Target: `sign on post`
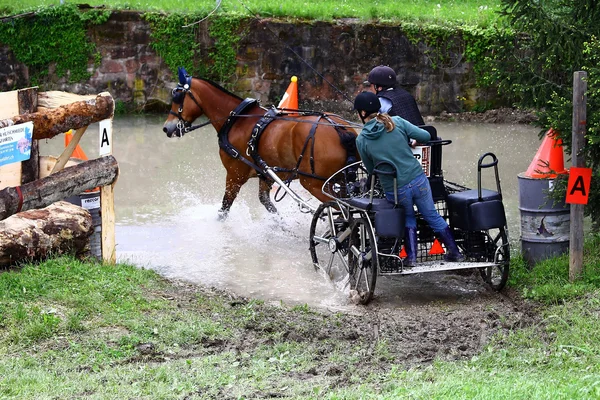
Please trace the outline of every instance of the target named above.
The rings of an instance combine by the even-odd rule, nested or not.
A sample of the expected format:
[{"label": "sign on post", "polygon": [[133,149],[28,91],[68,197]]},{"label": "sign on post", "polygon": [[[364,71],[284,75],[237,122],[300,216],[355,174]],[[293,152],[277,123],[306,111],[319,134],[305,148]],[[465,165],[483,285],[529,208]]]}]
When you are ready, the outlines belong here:
[{"label": "sign on post", "polygon": [[99,122],[99,155],[100,157],[112,154],[112,119],[107,119]]},{"label": "sign on post", "polygon": [[[100,198],[102,229],[102,257],[104,261],[114,264],[116,260],[115,221],[114,202],[113,185],[109,185],[100,187]],[[107,119],[99,122],[99,156],[102,157],[112,154],[112,119]]]},{"label": "sign on post", "polygon": [[569,178],[567,188],[566,203],[573,204],[587,204],[589,197],[592,173],[592,168],[585,168],[571,167],[569,171]]},{"label": "sign on post", "polygon": [[422,146],[418,145],[411,149],[414,157],[421,165],[426,176],[430,178],[430,160],[431,146]]},{"label": "sign on post", "polygon": [[31,155],[31,149],[33,133],[33,123],[32,121],[21,124],[13,125],[0,129],[0,166],[24,161],[29,159]]}]

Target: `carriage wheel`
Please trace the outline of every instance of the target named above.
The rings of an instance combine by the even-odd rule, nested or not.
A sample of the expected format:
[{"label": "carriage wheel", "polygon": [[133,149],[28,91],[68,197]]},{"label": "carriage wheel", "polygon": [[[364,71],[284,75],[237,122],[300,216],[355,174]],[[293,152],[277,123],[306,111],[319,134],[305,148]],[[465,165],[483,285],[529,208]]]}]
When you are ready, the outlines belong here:
[{"label": "carriage wheel", "polygon": [[373,229],[368,218],[359,218],[351,222],[351,231],[349,243],[348,260],[351,296],[353,300],[361,304],[367,304],[372,298],[375,288],[378,270],[378,259],[376,245],[376,240]]},{"label": "carriage wheel", "polygon": [[340,241],[338,236],[348,228],[349,222],[339,210],[336,202],[327,202],[320,205],[314,213],[310,228],[310,250],[313,263],[316,270],[320,269],[333,281],[344,279],[347,275],[348,267],[346,259],[348,252],[348,241],[344,240]]},{"label": "carriage wheel", "polygon": [[508,279],[510,259],[510,252],[507,232],[505,228],[498,228],[496,229],[491,229],[485,232],[486,238],[486,261],[495,262],[494,266],[479,269],[482,277],[486,283],[490,285],[494,290],[499,291],[504,287]]}]

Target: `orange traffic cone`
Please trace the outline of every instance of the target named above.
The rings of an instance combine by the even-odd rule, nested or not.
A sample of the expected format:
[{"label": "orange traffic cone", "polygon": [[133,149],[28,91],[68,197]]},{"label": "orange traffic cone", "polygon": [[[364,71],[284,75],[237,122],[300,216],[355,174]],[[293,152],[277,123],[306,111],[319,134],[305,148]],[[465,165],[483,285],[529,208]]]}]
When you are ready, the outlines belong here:
[{"label": "orange traffic cone", "polygon": [[[78,144],[74,150],[71,157],[83,160],[88,160],[87,156],[86,155],[82,149]],[[70,130],[69,131],[65,133],[65,147],[67,147],[71,141],[73,132],[74,131]]]},{"label": "orange traffic cone", "polygon": [[277,108],[284,109],[289,109],[298,110],[298,95],[297,78],[296,76],[292,76],[290,84],[284,95]]},{"label": "orange traffic cone", "polygon": [[399,255],[400,258],[405,258],[407,257],[407,253],[405,249],[405,246],[403,246]]},{"label": "orange traffic cone", "polygon": [[433,255],[444,254],[445,252],[438,239],[435,239],[431,248],[429,252],[430,255]]},{"label": "orange traffic cone", "polygon": [[557,137],[557,133],[551,127],[545,135],[541,145],[524,175],[527,177],[536,178],[554,178],[559,174],[568,173],[564,166],[564,158],[562,144],[562,140]]}]

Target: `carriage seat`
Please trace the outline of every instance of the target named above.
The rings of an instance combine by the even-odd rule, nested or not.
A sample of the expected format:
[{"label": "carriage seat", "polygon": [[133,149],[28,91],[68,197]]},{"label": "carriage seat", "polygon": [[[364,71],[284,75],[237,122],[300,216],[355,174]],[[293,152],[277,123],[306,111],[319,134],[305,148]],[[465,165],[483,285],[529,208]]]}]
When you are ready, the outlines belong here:
[{"label": "carriage seat", "polygon": [[481,188],[481,200],[480,202],[477,188],[465,191],[449,194],[447,198],[447,204],[449,212],[450,225],[463,230],[472,231],[486,230],[494,228],[500,228],[506,226],[506,220],[504,207],[502,201],[502,197],[498,192]]},{"label": "carriage seat", "polygon": [[369,204],[372,204],[369,210],[374,213],[374,227],[377,236],[386,237],[391,237],[400,239],[404,237],[405,220],[406,214],[404,208],[400,207],[394,207],[394,204],[388,201],[384,198],[375,198],[371,200],[368,198],[357,198],[349,198],[348,202],[351,206],[363,210],[368,210]]},{"label": "carriage seat", "polygon": [[354,207],[362,210],[366,210],[369,208],[369,204],[373,204],[369,210],[375,212],[382,210],[391,209],[395,208],[393,204],[384,198],[373,198],[372,203],[368,197],[355,197],[348,199],[347,203]]}]

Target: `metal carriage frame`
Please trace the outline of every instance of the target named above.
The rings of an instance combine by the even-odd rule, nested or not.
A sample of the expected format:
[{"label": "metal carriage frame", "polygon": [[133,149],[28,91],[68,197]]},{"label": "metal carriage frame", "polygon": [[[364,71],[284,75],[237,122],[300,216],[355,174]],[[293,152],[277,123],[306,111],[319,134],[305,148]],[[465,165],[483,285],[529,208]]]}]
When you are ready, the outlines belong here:
[{"label": "metal carriage frame", "polygon": [[[429,178],[436,207],[441,216],[449,223],[461,252],[467,258],[462,262],[446,262],[443,258],[443,249],[434,234],[417,212],[418,249],[417,254],[417,265],[410,268],[404,266],[402,254],[402,232],[395,236],[388,231],[404,231],[396,227],[396,219],[403,226],[403,210],[386,200],[379,184],[377,167],[371,176],[360,162],[347,166],[328,179],[323,186],[323,192],[333,200],[322,204],[314,212],[309,235],[310,251],[314,266],[344,289],[356,303],[365,304],[371,300],[375,291],[377,277],[383,275],[404,275],[439,271],[477,269],[487,285],[498,291],[504,287],[508,278],[510,255],[507,226],[502,204],[497,157],[492,153],[486,153],[478,160],[478,188],[474,190],[442,179],[441,168]],[[481,189],[481,170],[491,167],[495,170],[497,192]],[[465,198],[472,198],[473,208],[458,207]],[[429,145],[438,146],[452,143],[448,141],[434,140]],[[487,164],[482,163],[486,157],[492,157],[493,161]],[[388,232],[383,236],[380,232]]]}]

